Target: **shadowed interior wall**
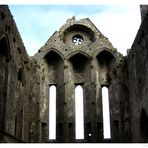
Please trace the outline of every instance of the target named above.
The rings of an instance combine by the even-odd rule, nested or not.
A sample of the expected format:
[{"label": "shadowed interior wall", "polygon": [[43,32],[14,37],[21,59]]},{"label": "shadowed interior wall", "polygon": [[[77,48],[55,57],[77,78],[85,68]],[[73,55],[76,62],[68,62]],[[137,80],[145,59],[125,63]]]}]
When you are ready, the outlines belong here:
[{"label": "shadowed interior wall", "polygon": [[[90,99],[89,95],[90,95],[87,90],[89,89],[90,85],[90,60],[85,56],[81,54],[77,53],[76,55],[72,56],[69,60],[68,78],[69,86],[69,90],[71,90],[70,94],[68,95],[71,96],[68,100],[68,121],[74,125],[72,131],[73,129],[73,134],[70,140],[71,141],[75,141],[75,107],[74,109],[75,103],[75,87],[79,85],[81,85],[83,89],[83,93],[84,107],[84,127],[86,127],[87,122],[90,122],[91,119],[88,112],[87,113],[88,107],[88,103]],[[87,137],[86,132],[85,130],[84,138],[85,137]],[[85,129],[87,128],[83,128]],[[70,130],[69,132],[71,132]],[[71,94],[73,95],[70,95]],[[82,140],[83,142],[83,139]]]},{"label": "shadowed interior wall", "polygon": [[[143,118],[146,117],[148,113],[148,87],[148,76],[147,78],[148,72],[148,49],[147,51],[148,45],[148,31],[147,27],[148,23],[148,18],[147,13],[144,14],[143,20],[139,29],[136,37],[133,43],[132,48],[128,53],[128,64],[129,78],[130,98],[130,105],[131,121],[131,125],[132,141],[135,142],[148,142],[147,138],[146,136],[142,136],[143,134],[143,130],[141,130],[141,119],[144,123],[142,123],[143,127],[144,127],[147,120]],[[144,13],[145,12],[148,12],[148,6],[143,7],[147,9],[144,9]]]},{"label": "shadowed interior wall", "polygon": [[[119,87],[117,84],[117,73],[118,75],[117,64],[118,66],[117,60],[114,55],[110,52],[106,50],[105,50],[101,52],[96,56],[96,82],[99,84],[96,84],[96,90],[98,90],[98,92],[96,98],[98,99],[97,102],[97,113],[98,121],[96,122],[103,124],[102,113],[102,87],[105,86],[109,89],[109,99],[110,111],[111,129],[111,138],[110,140],[115,142],[118,141],[119,141],[119,126],[120,118],[119,101],[119,97],[118,95]],[[103,133],[99,133],[102,134],[101,138],[102,137],[103,138]],[[103,131],[102,128],[101,131]]]},{"label": "shadowed interior wall", "polygon": [[[33,67],[30,70],[31,60],[27,54],[19,33],[17,29],[16,25],[10,12],[8,6],[0,5],[0,126],[0,142],[24,142],[39,141],[39,134],[37,134],[38,130],[34,129],[38,126],[37,122],[39,114],[36,109],[38,108],[38,104],[35,104],[35,108],[33,107],[32,102],[30,97],[32,93],[33,94],[30,90],[31,86],[31,79],[36,79],[36,75],[34,78],[32,71]],[[38,114],[30,114],[30,110],[34,110]],[[33,121],[34,123],[34,128],[29,129]],[[30,136],[31,131],[34,135]],[[35,82],[33,86],[36,86]],[[33,116],[34,119],[30,118]],[[31,74],[32,72],[32,78]]]},{"label": "shadowed interior wall", "polygon": [[[57,129],[56,133],[56,137],[57,137],[55,141],[61,141],[62,143],[63,139],[62,141],[63,136],[61,131],[64,127],[64,64],[63,59],[55,52],[54,51],[50,51],[45,57],[45,62],[46,70],[44,74],[47,75],[44,77],[42,76],[42,84],[45,86],[41,87],[45,89],[44,90],[43,94],[45,97],[44,103],[42,109],[44,113],[42,118],[42,122],[46,123],[46,132],[43,133],[45,137],[44,141],[48,141],[48,120],[49,114],[48,116],[49,110],[49,100],[47,99],[49,96],[48,88],[53,85],[57,86],[56,87],[57,92],[56,93],[56,110],[57,108],[56,115],[56,129]],[[58,130],[59,128],[60,125],[61,130]],[[46,133],[46,137],[45,135]]]},{"label": "shadowed interior wall", "polygon": [[[3,132],[5,131],[5,124],[6,116],[5,118],[6,114],[5,114],[6,112],[6,104],[7,98],[8,78],[8,64],[10,55],[7,54],[10,54],[9,49],[10,51],[7,41],[6,37],[2,37],[0,40],[0,126],[1,124],[0,129],[0,131]],[[3,140],[3,138],[1,134],[0,135],[0,140]]]},{"label": "shadowed interior wall", "polygon": [[[88,143],[135,142],[148,142],[147,126],[148,120],[148,63],[148,14],[148,6],[141,7],[142,15],[142,22],[132,46],[128,51],[128,55],[124,56],[117,51],[109,41],[94,25],[88,18],[77,20],[73,17],[67,20],[65,24],[48,39],[44,46],[40,48],[38,52],[33,57],[29,57],[27,53],[8,6],[4,5],[0,5],[0,126],[0,142],[4,142],[8,143],[13,142],[42,142],[73,143],[84,142]],[[75,89],[79,84],[83,89],[84,113],[84,139],[75,139]],[[103,139],[102,94],[102,86],[107,86],[109,93],[110,115],[111,122],[111,139]],[[49,140],[49,90],[49,86],[56,85],[57,94],[56,107],[56,140]]]}]

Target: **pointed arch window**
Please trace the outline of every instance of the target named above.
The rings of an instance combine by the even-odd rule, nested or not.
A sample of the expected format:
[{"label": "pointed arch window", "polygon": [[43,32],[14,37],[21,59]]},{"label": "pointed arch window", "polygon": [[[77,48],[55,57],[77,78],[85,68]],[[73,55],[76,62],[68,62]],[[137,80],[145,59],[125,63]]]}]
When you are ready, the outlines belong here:
[{"label": "pointed arch window", "polygon": [[1,56],[5,57],[7,62],[11,61],[10,60],[10,50],[8,40],[6,37],[2,37],[4,38],[0,39],[0,56]]},{"label": "pointed arch window", "polygon": [[78,85],[77,87],[76,85],[75,92],[75,124],[76,128],[75,129],[76,135],[76,139],[84,139],[84,114],[83,103],[84,105],[83,100],[83,90],[82,86]]},{"label": "pointed arch window", "polygon": [[108,88],[104,86],[103,88],[102,86],[102,99],[103,113],[103,131],[104,139],[110,139],[111,137],[110,122],[110,114],[109,103],[109,99]]},{"label": "pointed arch window", "polygon": [[56,86],[52,85],[50,86],[49,87],[49,139],[51,140],[55,140],[56,138]]}]

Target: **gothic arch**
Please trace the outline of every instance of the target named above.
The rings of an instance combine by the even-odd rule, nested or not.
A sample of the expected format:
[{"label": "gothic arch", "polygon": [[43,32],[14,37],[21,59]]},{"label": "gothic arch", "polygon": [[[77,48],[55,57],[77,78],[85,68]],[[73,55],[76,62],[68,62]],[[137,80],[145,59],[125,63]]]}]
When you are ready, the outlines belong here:
[{"label": "gothic arch", "polygon": [[105,52],[109,54],[114,57],[117,63],[119,62],[119,58],[118,58],[117,54],[113,53],[110,49],[106,48],[101,48],[103,49],[96,50],[93,55],[94,60],[99,54],[102,54],[100,53]]},{"label": "gothic arch", "polygon": [[[90,58],[87,54],[80,52],[76,52],[71,55],[71,56],[68,60],[69,64],[70,63],[72,67],[71,66],[73,73],[74,71],[74,74],[78,73],[84,75],[85,74],[88,67],[89,64],[90,66]],[[83,81],[85,81],[83,76],[81,78],[81,81],[79,78],[79,82],[80,80],[81,82],[83,78]]]},{"label": "gothic arch", "polygon": [[79,24],[72,24],[74,25],[67,26],[62,33],[61,38],[62,36],[61,40],[62,39],[65,44],[65,41],[68,33],[69,35],[69,33],[74,31],[81,32],[83,34],[87,34],[85,35],[89,36],[90,41],[93,41],[91,42],[95,41],[95,34],[92,30],[92,29],[85,25]]},{"label": "gothic arch", "polygon": [[61,80],[65,79],[63,78],[64,76],[60,77],[57,75],[61,74],[59,75],[61,76],[62,73],[64,73],[63,65],[64,63],[63,59],[60,54],[54,51],[55,50],[50,50],[50,52],[48,52],[44,58],[46,61],[47,66],[49,75],[50,76],[49,79],[49,84],[54,84],[59,83],[61,82],[57,80],[59,79]]},{"label": "gothic arch", "polygon": [[[44,55],[46,69],[47,69],[45,73],[46,76],[44,80],[43,81],[44,85],[46,86],[46,90],[45,94],[49,99],[49,93],[48,89],[51,85],[55,85],[56,87],[56,127],[60,126],[62,123],[62,127],[64,125],[62,121],[63,120],[64,112],[64,93],[64,61],[61,53],[60,55],[58,51],[56,50],[51,49],[46,55],[45,57]],[[55,141],[62,141],[60,140],[64,137],[61,136],[61,131],[56,130],[56,137]],[[50,101],[48,98],[48,101],[46,101],[48,108],[44,111],[46,115],[49,115],[49,107]],[[45,115],[45,120],[44,118],[43,120],[46,121],[47,126],[49,122],[48,123],[47,119]],[[48,132],[48,125],[46,128]]]},{"label": "gothic arch", "polygon": [[75,51],[71,53],[67,56],[66,60],[67,58],[67,61],[71,59],[73,57],[79,54],[80,54],[87,58],[87,59],[91,59],[91,56],[85,52],[81,51]]},{"label": "gothic arch", "polygon": [[44,58],[48,58],[46,57],[51,54],[55,54],[55,55],[59,56],[59,59],[60,57],[63,61],[64,57],[59,51],[55,49],[51,49],[50,51],[46,52],[46,55],[45,53]]},{"label": "gothic arch", "polygon": [[54,48],[50,48],[49,50],[43,51],[41,52],[44,52],[40,54],[40,56],[45,58],[49,53],[50,55],[50,52],[53,52],[60,56],[62,60],[64,60],[64,56],[61,52]]},{"label": "gothic arch", "polygon": [[[91,58],[87,54],[83,54],[83,52],[74,52],[68,59],[68,68],[67,75],[68,79],[69,93],[72,94],[69,98],[68,103],[69,106],[74,106],[69,109],[70,113],[71,111],[72,118],[70,118],[71,123],[75,125],[75,120],[76,120],[75,116],[75,112],[73,108],[75,105],[74,91],[76,87],[76,86],[81,85],[82,89],[83,87],[83,92],[84,110],[84,125],[85,127],[88,123],[85,122],[89,116],[86,112],[87,112],[89,102],[92,98],[91,92],[89,91],[91,88],[91,86],[89,85],[91,82]],[[74,128],[74,126],[72,129],[69,129],[69,133],[76,132]],[[74,139],[77,137],[73,137],[69,140],[72,141],[76,141],[79,139]],[[90,133],[88,133],[84,135],[84,138],[88,136],[86,135]],[[82,141],[85,139],[81,139]]]},{"label": "gothic arch", "polygon": [[6,61],[10,61],[10,47],[9,38],[8,40],[7,34],[3,34],[0,38],[0,54],[4,56],[6,59]]},{"label": "gothic arch", "polygon": [[99,81],[101,85],[110,85],[111,83],[110,81],[116,77],[117,77],[116,65],[117,65],[115,56],[110,52],[107,50],[102,50],[102,51],[98,53],[96,57],[97,66],[98,72],[101,74],[98,74],[100,78]]},{"label": "gothic arch", "polygon": [[[120,111],[119,100],[117,93],[119,91],[117,83],[117,77],[118,73],[117,66],[117,59],[115,54],[110,51],[106,49],[103,49],[97,53],[95,59],[96,69],[96,73],[95,77],[96,83],[97,81],[99,85],[96,85],[96,90],[100,90],[98,91],[101,92],[101,90],[104,86],[108,87],[109,101],[110,111],[109,109],[110,115],[110,119],[111,135],[111,139],[109,140],[118,141],[119,135],[119,123],[120,119],[119,114]],[[101,108],[100,102],[102,101],[102,96],[98,94],[98,102],[98,107]]]}]

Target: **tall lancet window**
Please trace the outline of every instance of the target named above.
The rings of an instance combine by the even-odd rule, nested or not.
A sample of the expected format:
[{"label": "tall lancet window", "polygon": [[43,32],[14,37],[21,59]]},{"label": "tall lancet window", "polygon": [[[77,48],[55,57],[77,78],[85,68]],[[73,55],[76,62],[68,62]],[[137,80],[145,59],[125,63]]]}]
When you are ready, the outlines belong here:
[{"label": "tall lancet window", "polygon": [[104,139],[110,139],[111,137],[110,122],[110,116],[109,101],[108,88],[107,87],[103,87],[102,90],[102,98],[103,112],[103,127]]},{"label": "tall lancet window", "polygon": [[79,84],[77,87],[76,85],[75,92],[75,124],[76,128],[75,129],[76,135],[76,139],[84,139],[84,112],[83,105],[84,107],[83,98],[83,89]]},{"label": "tall lancet window", "polygon": [[49,86],[49,139],[51,140],[55,140],[56,138],[56,88],[53,84],[52,86]]}]

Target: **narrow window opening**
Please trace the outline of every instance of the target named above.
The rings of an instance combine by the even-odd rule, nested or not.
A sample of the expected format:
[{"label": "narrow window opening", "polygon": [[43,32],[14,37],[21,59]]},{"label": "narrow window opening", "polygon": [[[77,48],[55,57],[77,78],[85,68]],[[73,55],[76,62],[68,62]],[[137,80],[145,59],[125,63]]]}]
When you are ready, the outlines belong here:
[{"label": "narrow window opening", "polygon": [[0,56],[1,56],[5,57],[7,62],[11,61],[10,60],[10,52],[8,46],[6,37],[3,37],[0,41]]},{"label": "narrow window opening", "polygon": [[84,117],[83,102],[83,89],[79,84],[75,89],[75,121],[76,129],[75,127],[76,132],[75,130],[76,134],[76,139],[84,139]]},{"label": "narrow window opening", "polygon": [[63,125],[64,124],[60,123],[58,125],[58,131],[57,135],[58,133],[57,138],[60,143],[61,141],[62,143],[62,137],[63,129]]},{"label": "narrow window opening", "polygon": [[74,133],[73,128],[73,123],[69,123],[69,137],[70,141],[73,141],[73,137]]},{"label": "narrow window opening", "polygon": [[15,136],[16,136],[17,124],[17,116],[15,114]]},{"label": "narrow window opening", "polygon": [[118,120],[114,120],[113,123],[113,133],[115,133],[114,136],[113,140],[114,139],[116,139],[117,142],[119,139],[119,121]]},{"label": "narrow window opening", "polygon": [[6,50],[7,52],[7,45],[5,37],[4,39],[3,37],[0,41],[0,55],[1,55],[5,57],[7,56]]},{"label": "narrow window opening", "polygon": [[102,90],[102,98],[103,112],[103,131],[104,139],[110,139],[111,138],[110,123],[110,116],[109,105],[109,101],[108,88],[107,87],[103,87]]},{"label": "narrow window opening", "polygon": [[17,47],[17,50],[20,55],[22,53],[21,48]]},{"label": "narrow window opening", "polygon": [[5,17],[6,17],[4,12],[2,10],[1,13],[1,19],[5,19]]},{"label": "narrow window opening", "polygon": [[24,68],[22,67],[20,67],[18,73],[18,79],[21,83],[23,81],[24,77]]},{"label": "narrow window opening", "polygon": [[53,85],[49,87],[49,139],[51,140],[55,140],[56,138],[56,87]]},{"label": "narrow window opening", "polygon": [[148,117],[144,109],[142,109],[140,119],[140,127],[141,133],[143,138],[148,139],[148,125],[147,127],[148,123]]},{"label": "narrow window opening", "polygon": [[45,142],[46,142],[48,137],[48,133],[47,130],[48,132],[47,123],[42,122],[42,141]]}]

